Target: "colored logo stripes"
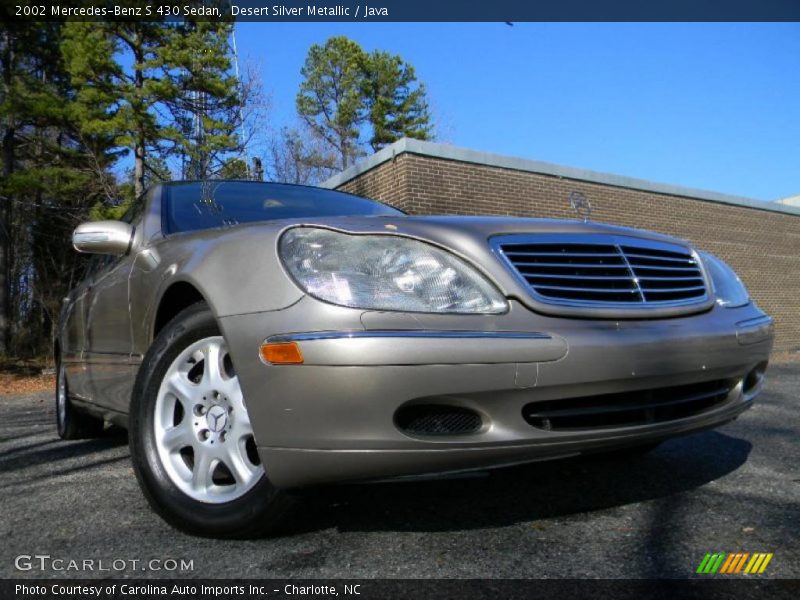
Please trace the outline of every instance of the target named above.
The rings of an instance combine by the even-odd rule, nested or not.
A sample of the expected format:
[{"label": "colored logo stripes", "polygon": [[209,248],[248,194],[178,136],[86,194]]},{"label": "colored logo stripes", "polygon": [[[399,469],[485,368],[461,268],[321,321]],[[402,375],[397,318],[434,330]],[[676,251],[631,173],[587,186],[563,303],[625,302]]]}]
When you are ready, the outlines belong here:
[{"label": "colored logo stripes", "polygon": [[764,572],[767,566],[773,557],[773,553],[718,553],[707,553],[696,570],[697,574],[736,574],[740,573],[749,574],[760,574]]}]

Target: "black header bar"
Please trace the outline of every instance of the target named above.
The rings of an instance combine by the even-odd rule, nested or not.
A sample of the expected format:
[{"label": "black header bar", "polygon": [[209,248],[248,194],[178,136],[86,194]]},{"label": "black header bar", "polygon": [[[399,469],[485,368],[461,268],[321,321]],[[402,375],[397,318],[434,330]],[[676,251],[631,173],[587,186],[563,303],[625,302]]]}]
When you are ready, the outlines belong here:
[{"label": "black header bar", "polygon": [[800,0],[467,0],[204,0],[29,0],[8,0],[3,8],[4,20],[50,21],[65,20],[100,21],[119,20],[174,21],[192,18],[203,20],[228,20],[260,22],[515,22],[579,21],[584,22],[746,22],[750,21],[773,22],[800,21]]}]

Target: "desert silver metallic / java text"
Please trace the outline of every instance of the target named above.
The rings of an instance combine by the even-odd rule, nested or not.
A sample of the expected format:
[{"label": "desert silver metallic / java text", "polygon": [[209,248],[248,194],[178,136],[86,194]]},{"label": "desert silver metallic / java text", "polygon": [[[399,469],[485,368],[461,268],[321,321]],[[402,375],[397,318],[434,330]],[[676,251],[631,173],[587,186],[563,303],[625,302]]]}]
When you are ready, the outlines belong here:
[{"label": "desert silver metallic / java text", "polygon": [[155,407],[154,424],[155,441],[159,457],[172,482],[182,491],[195,500],[210,503],[221,503],[237,499],[251,489],[265,472],[257,457],[251,425],[237,376],[233,370],[224,337],[216,336],[197,341],[182,351],[169,367],[159,389]]}]

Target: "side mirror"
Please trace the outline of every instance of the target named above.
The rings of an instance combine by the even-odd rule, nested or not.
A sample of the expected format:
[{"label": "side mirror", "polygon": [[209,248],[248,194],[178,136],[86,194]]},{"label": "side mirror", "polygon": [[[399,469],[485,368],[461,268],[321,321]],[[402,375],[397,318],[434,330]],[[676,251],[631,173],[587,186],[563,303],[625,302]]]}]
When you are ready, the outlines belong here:
[{"label": "side mirror", "polygon": [[108,220],[104,221],[89,222],[80,224],[74,231],[72,237],[73,246],[78,252],[99,254],[120,255],[126,254],[131,245],[134,228],[129,224],[119,221]]}]

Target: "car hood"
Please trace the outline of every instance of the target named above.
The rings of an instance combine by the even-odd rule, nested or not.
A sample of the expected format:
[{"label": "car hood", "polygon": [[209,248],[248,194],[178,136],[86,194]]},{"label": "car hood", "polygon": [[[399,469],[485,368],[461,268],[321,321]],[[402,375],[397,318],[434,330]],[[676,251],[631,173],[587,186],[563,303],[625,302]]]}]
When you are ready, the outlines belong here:
[{"label": "car hood", "polygon": [[538,233],[605,234],[635,237],[689,246],[685,241],[651,231],[588,221],[490,216],[416,216],[399,215],[395,216],[365,217],[354,216],[348,217],[330,217],[315,219],[306,219],[292,223],[298,225],[328,227],[354,233],[394,233],[441,242],[447,245],[464,235],[484,240],[496,235]]}]

